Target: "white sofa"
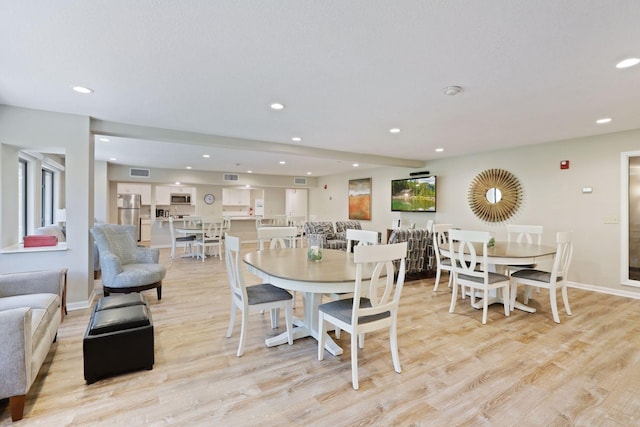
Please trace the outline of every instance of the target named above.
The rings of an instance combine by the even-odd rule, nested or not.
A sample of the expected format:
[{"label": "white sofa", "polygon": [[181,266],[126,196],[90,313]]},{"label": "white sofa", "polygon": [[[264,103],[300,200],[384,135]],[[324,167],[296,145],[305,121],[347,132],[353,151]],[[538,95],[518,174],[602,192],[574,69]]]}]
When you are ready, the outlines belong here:
[{"label": "white sofa", "polygon": [[22,420],[24,410],[25,398],[39,371],[56,337],[58,329],[64,315],[63,298],[67,269],[59,269],[0,275],[0,344],[0,399],[9,398],[12,421]]}]

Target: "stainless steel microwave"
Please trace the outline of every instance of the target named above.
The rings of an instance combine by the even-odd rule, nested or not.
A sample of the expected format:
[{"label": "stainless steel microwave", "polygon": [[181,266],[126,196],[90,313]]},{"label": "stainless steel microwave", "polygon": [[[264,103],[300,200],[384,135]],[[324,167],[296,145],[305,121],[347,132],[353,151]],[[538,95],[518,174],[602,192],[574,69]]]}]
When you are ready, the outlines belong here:
[{"label": "stainless steel microwave", "polygon": [[191,196],[187,194],[171,194],[171,204],[191,204]]}]

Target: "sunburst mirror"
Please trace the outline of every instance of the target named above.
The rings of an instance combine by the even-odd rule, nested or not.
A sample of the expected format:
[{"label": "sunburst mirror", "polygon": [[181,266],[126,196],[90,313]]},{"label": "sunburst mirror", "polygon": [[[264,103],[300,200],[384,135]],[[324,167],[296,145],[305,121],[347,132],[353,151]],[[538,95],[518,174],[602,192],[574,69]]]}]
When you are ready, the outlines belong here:
[{"label": "sunburst mirror", "polygon": [[476,216],[481,219],[488,222],[500,222],[505,221],[511,217],[517,210],[521,204],[522,196],[522,188],[518,180],[513,174],[508,171],[500,169],[489,169],[482,172],[476,176],[469,187],[468,196],[469,205]]}]

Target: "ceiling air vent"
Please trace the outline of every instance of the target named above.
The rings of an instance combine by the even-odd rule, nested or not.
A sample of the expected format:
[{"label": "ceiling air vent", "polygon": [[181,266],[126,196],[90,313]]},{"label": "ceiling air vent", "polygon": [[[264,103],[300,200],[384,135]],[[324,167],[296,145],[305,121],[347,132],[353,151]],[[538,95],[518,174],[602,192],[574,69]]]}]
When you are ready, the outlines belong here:
[{"label": "ceiling air vent", "polygon": [[129,176],[132,177],[141,177],[148,178],[150,175],[150,170],[148,169],[134,168],[130,168]]},{"label": "ceiling air vent", "polygon": [[224,173],[223,177],[223,181],[239,182],[239,174],[229,173]]},{"label": "ceiling air vent", "polygon": [[307,185],[307,179],[303,177],[294,177],[294,184],[297,185]]}]

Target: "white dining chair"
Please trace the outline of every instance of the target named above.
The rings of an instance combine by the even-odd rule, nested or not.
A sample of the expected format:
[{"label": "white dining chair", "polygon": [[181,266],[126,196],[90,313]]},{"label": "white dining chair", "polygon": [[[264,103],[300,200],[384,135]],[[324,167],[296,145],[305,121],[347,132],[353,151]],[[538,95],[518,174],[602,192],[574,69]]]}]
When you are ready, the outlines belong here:
[{"label": "white dining chair", "polygon": [[[518,284],[533,286],[548,289],[550,294],[550,302],[554,323],[560,323],[558,312],[556,290],[561,289],[564,304],[567,315],[572,315],[569,303],[567,289],[567,277],[573,249],[571,232],[558,232],[556,236],[557,247],[552,268],[550,272],[534,269],[525,269],[517,271],[511,274],[511,310],[514,309]],[[527,304],[530,297],[525,287],[524,298],[524,304]]]},{"label": "white dining chair", "polygon": [[[448,281],[448,285],[450,288],[452,281],[452,276],[451,259],[445,256],[440,252],[440,248],[447,247],[449,243],[448,232],[449,229],[453,228],[453,224],[435,224],[432,226],[433,242],[433,246],[436,263],[436,277],[433,292],[437,291],[442,271],[447,271],[449,276]],[[462,292],[463,298],[464,296],[464,292]]]},{"label": "white dining chair", "polygon": [[364,230],[350,229],[346,229],[347,248],[347,252],[351,252],[353,245],[374,245],[378,244],[379,237],[378,232],[374,231]]},{"label": "white dining chair", "polygon": [[[350,253],[352,249],[352,244],[355,243],[355,246],[374,245],[378,245],[378,232],[366,230],[346,229],[347,249],[347,253]],[[325,293],[324,295],[333,300],[345,299],[353,295],[352,293]],[[340,339],[340,328],[336,327],[334,331],[336,338]],[[362,335],[362,340],[365,338]]]},{"label": "white dining chair", "polygon": [[265,250],[265,243],[268,243],[270,249],[283,248],[296,248],[296,239],[298,231],[296,227],[260,227],[258,230],[258,242],[259,250]]},{"label": "white dining chair", "polygon": [[[203,233],[194,241],[198,247],[198,255],[204,263],[206,256],[218,256],[219,259],[222,259],[222,242],[223,238],[222,229],[223,223],[215,220],[214,222],[202,223]],[[213,255],[211,252],[212,248],[214,250]]]},{"label": "white dining chair", "polygon": [[[488,271],[487,268],[480,270],[476,268],[477,265],[488,266],[487,257],[487,245],[490,239],[489,232],[449,229],[449,252],[451,256],[453,279],[452,284],[453,290],[449,313],[454,313],[457,298],[458,286],[471,287],[471,303],[475,304],[475,289],[482,290],[483,314],[481,323],[486,324],[487,318],[489,295],[489,290],[502,290],[502,294],[505,316],[510,316],[510,306],[509,291],[510,287],[509,276]],[[478,255],[473,243],[482,244],[482,253]]]},{"label": "white dining chair", "polygon": [[241,311],[242,319],[240,338],[237,353],[238,357],[242,356],[246,337],[248,318],[249,313],[271,310],[271,327],[276,329],[278,322],[278,309],[284,309],[285,315],[288,344],[293,345],[292,324],[293,320],[292,305],[292,295],[287,291],[267,283],[247,286],[245,284],[241,267],[240,248],[240,238],[226,234],[225,239],[225,259],[229,282],[231,289],[231,312],[229,325],[226,336],[228,338],[232,336],[237,309]]},{"label": "white dining chair", "polygon": [[[354,261],[356,265],[355,289],[353,298],[343,299],[326,303],[319,306],[318,360],[324,360],[325,340],[327,332],[327,324],[331,324],[351,334],[351,349],[352,383],[353,388],[357,390],[359,386],[358,371],[358,347],[362,348],[362,342],[358,339],[361,335],[382,329],[388,329],[390,336],[390,345],[395,372],[401,373],[401,369],[398,352],[397,337],[397,313],[405,276],[405,261],[407,250],[407,242],[397,244],[383,245],[360,246],[354,247]],[[371,280],[362,280],[362,268],[368,264],[375,264]],[[400,260],[398,271],[395,271],[393,261]]]},{"label": "white dining chair", "polygon": [[[294,248],[296,247],[297,227],[260,227],[258,230],[258,247],[260,251],[265,250],[265,243],[269,242],[269,249],[288,248],[286,247]],[[296,292],[293,290],[293,306],[295,309],[296,303]]]},{"label": "white dining chair", "polygon": [[174,259],[177,243],[183,243],[184,249],[185,254],[188,246],[190,252],[192,252],[192,245],[196,238],[196,235],[176,236],[173,217],[170,216],[168,219],[170,235],[171,239],[171,249],[170,258]]},{"label": "white dining chair", "polygon": [[[541,245],[544,226],[538,225],[524,225],[506,224],[507,236],[507,243],[515,242]],[[511,274],[519,270],[526,269],[534,269],[538,266],[535,264],[528,265],[507,265],[505,268],[507,274]],[[532,287],[527,286],[525,290],[530,297],[532,291]],[[536,289],[540,294],[540,288]]]}]

